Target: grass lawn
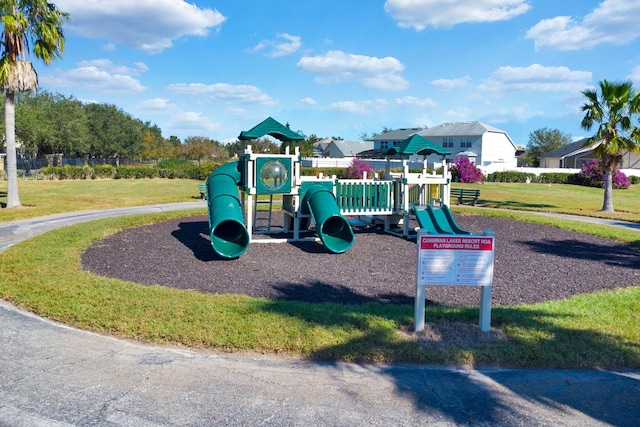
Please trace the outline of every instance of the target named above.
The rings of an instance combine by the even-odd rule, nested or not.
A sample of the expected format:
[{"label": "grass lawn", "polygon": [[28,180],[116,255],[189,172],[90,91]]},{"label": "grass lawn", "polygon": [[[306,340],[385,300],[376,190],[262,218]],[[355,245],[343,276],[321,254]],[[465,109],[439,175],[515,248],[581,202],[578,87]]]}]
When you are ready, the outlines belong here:
[{"label": "grass lawn", "polygon": [[[1,254],[0,297],[40,315],[93,331],[153,343],[179,345],[223,351],[245,351],[298,356],[312,359],[391,363],[427,363],[474,366],[585,368],[640,368],[640,273],[634,286],[610,292],[576,296],[566,300],[514,307],[493,307],[492,327],[499,329],[504,339],[448,340],[438,344],[412,334],[413,306],[312,304],[225,295],[209,295],[157,286],[151,287],[97,276],[81,269],[80,254],[91,244],[120,230],[171,218],[196,214],[192,212],[167,212],[157,214],[108,219],[52,231],[15,246]],[[73,199],[72,194],[81,193],[91,200],[72,202],[86,210],[112,206],[113,200],[139,206],[137,197],[150,197],[144,203],[189,201],[198,195],[196,181],[146,180],[131,181],[39,182],[21,185],[21,201],[32,200],[36,207],[16,211],[41,208],[57,209],[59,204],[49,198]],[[572,190],[582,191],[582,187],[561,186],[551,199],[545,186],[521,184],[531,189],[525,191],[517,184],[485,184],[480,187],[482,204],[501,202],[495,195],[503,192],[504,201],[516,200],[525,207],[542,204],[552,205],[557,209],[567,209],[566,200],[574,197]],[[478,307],[427,307],[427,326],[441,332],[474,329],[478,319]],[[640,232],[620,233],[620,229],[536,216],[522,212],[478,209],[474,211],[534,221],[628,241],[640,242]],[[619,209],[629,203],[630,217],[640,221],[638,193],[635,189],[636,204],[622,201],[618,191],[613,195]],[[600,189],[577,198],[595,201],[603,196]],[[86,188],[98,184],[108,186],[92,192]],[[126,185],[128,190],[120,191],[115,184]],[[42,197],[30,199],[29,191]],[[63,186],[65,191],[53,191]]]},{"label": "grass lawn", "polygon": [[[453,183],[454,188],[480,189],[480,195],[478,206],[507,209],[551,212],[617,219],[636,222],[640,222],[640,185],[633,185],[628,189],[619,189],[613,191],[613,201],[616,212],[612,214],[607,214],[600,212],[603,202],[603,189],[581,186],[558,184],[493,183],[489,182],[481,184],[469,184]],[[456,201],[452,200],[452,206],[455,206]]]},{"label": "grass lawn", "polygon": [[[198,180],[169,179],[102,179],[98,180],[19,180],[19,194],[23,208],[17,209],[0,209],[0,222],[66,212],[149,205],[153,204],[196,201],[199,197]],[[5,207],[7,200],[7,181],[0,181],[0,206]]]}]

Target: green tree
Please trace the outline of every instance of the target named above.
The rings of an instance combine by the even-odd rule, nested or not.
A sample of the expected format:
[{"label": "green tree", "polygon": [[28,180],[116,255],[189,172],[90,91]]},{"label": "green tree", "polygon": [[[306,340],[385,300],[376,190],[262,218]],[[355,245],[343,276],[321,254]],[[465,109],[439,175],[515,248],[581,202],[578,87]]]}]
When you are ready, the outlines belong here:
[{"label": "green tree", "polygon": [[209,138],[203,137],[187,137],[184,142],[183,147],[183,153],[186,158],[190,160],[196,160],[200,166],[201,161],[211,159],[214,155],[214,146]]},{"label": "green tree", "polygon": [[89,148],[89,152],[92,156],[105,158],[112,157],[114,158],[118,167],[120,158],[133,157],[139,153],[144,127],[143,123],[135,119],[112,104],[89,104],[85,106],[85,111],[87,115],[90,141]]},{"label": "green tree", "polygon": [[48,65],[55,59],[59,58],[65,47],[65,39],[62,28],[63,22],[69,18],[68,14],[58,10],[54,4],[44,0],[0,0],[0,18],[3,24],[2,37],[2,55],[0,59],[0,87],[5,94],[5,132],[8,186],[6,208],[21,207],[18,190],[17,179],[16,138],[15,127],[15,93],[30,91],[38,88],[37,75],[32,64],[28,59],[31,49],[34,55]]},{"label": "green tree", "polygon": [[549,152],[560,148],[571,143],[571,136],[563,133],[557,129],[542,128],[534,131],[529,134],[529,140],[526,147],[529,153],[528,159],[529,158],[533,166],[538,167],[540,163],[539,158],[540,156]]},{"label": "green tree", "polygon": [[581,108],[586,113],[580,125],[586,130],[591,130],[594,124],[598,124],[597,133],[588,140],[585,147],[599,141],[600,143],[594,150],[594,155],[600,159],[605,174],[604,191],[604,197],[602,211],[609,212],[614,212],[612,178],[614,169],[620,162],[624,153],[628,151],[640,152],[640,132],[637,127],[633,127],[633,117],[640,112],[640,94],[636,93],[631,82],[611,82],[604,80],[598,83],[599,91],[591,89],[581,92],[588,100]]}]

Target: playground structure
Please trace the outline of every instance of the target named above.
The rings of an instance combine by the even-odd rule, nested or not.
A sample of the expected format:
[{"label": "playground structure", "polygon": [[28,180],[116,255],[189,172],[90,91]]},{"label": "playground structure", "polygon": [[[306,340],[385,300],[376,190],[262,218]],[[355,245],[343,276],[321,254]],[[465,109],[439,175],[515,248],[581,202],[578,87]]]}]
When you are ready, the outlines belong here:
[{"label": "playground structure", "polygon": [[[444,156],[451,153],[416,134],[385,152],[387,163],[384,178],[342,179],[320,176],[300,176],[301,157],[298,143],[304,138],[270,117],[250,130],[241,132],[239,138],[243,143],[243,153],[239,160],[218,167],[206,180],[206,193],[211,245],[218,255],[226,259],[236,259],[246,251],[251,243],[292,242],[313,239],[307,235],[313,223],[315,233],[329,252],[338,254],[348,251],[355,241],[352,225],[382,225],[385,232],[406,238],[415,237],[414,231],[409,226],[410,216],[415,216],[420,226],[430,233],[447,234],[471,234],[458,227],[448,208],[450,201],[450,174],[443,156],[442,174],[427,173],[426,155],[435,153]],[[267,135],[279,139],[285,146],[284,154],[256,153],[252,151],[251,141]],[[274,206],[274,195],[281,195],[284,222],[280,228],[272,225],[272,214]],[[411,154],[425,155],[421,172],[409,172],[408,158]],[[402,172],[391,172],[389,158],[395,155],[403,156]],[[357,218],[351,224],[344,216]],[[278,239],[278,233],[286,236]]]}]

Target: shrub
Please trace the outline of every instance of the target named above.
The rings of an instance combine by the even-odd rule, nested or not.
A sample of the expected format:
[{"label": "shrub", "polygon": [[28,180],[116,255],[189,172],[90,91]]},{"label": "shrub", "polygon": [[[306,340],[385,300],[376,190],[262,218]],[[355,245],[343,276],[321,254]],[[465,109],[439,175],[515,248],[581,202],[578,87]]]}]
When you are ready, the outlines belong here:
[{"label": "shrub", "polygon": [[115,177],[116,170],[115,169],[112,165],[94,165],[93,167],[94,173],[93,177],[96,178],[106,179]]},{"label": "shrub", "polygon": [[561,173],[558,172],[554,173],[541,173],[538,178],[538,182],[542,183],[553,184],[566,184],[570,183],[571,177],[575,174],[567,173]]},{"label": "shrub", "polygon": [[115,179],[132,179],[153,178],[158,176],[158,169],[154,167],[144,166],[120,166],[116,168]]},{"label": "shrub", "polygon": [[345,178],[350,179],[362,179],[365,173],[366,173],[368,179],[372,179],[374,172],[373,168],[365,161],[359,158],[354,158],[348,167],[346,168],[345,173],[346,174]]},{"label": "shrub", "polygon": [[[592,160],[584,163],[582,166],[581,171],[576,178],[577,184],[603,188],[604,184],[604,178],[605,174],[603,169],[599,160]],[[631,184],[630,180],[625,174],[614,167],[612,177],[613,188],[619,189],[622,188],[628,188]]]},{"label": "shrub", "polygon": [[451,166],[451,170],[452,176],[455,181],[466,183],[475,183],[482,182],[484,178],[481,170],[473,163],[469,159],[465,157],[461,157]]},{"label": "shrub", "polygon": [[334,167],[301,167],[301,172],[300,172],[302,176],[317,176],[322,172],[325,177],[338,176],[342,176],[346,173],[344,168]]},{"label": "shrub", "polygon": [[520,172],[514,171],[505,171],[501,172],[494,172],[488,175],[487,180],[491,182],[501,182],[518,183],[533,182],[537,182],[538,178],[535,174],[531,173]]}]

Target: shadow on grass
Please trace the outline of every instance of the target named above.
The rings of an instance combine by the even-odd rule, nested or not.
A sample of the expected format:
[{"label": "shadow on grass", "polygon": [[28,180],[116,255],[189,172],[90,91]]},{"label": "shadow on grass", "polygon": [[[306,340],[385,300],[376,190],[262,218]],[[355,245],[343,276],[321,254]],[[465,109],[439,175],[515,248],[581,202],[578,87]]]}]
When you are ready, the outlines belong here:
[{"label": "shadow on grass", "polygon": [[487,204],[492,207],[498,208],[513,209],[525,209],[523,210],[532,209],[542,209],[555,208],[558,206],[548,204],[530,203],[525,203],[517,201],[509,201],[511,200],[503,201],[497,201],[481,200],[483,205]]},{"label": "shadow on grass", "polygon": [[[461,333],[478,323],[478,309],[473,307],[451,308],[427,305],[427,323],[435,331],[443,322],[453,326],[453,330],[434,341],[412,333],[400,336],[399,329],[407,328],[412,331],[413,305],[393,306],[363,295],[352,295],[354,291],[333,288],[321,283],[295,290],[286,284],[281,287],[281,292],[297,292],[325,294],[325,300],[334,300],[337,304],[291,304],[284,301],[268,301],[262,309],[301,320],[312,330],[325,327],[337,331],[359,331],[357,338],[313,350],[308,356],[313,360],[321,361],[380,362],[395,364],[411,361],[421,364],[491,366],[528,368],[591,369],[601,367],[640,367],[640,344],[622,342],[618,337],[587,330],[581,330],[562,326],[567,315],[548,312],[543,310],[512,307],[494,307],[492,326],[504,330],[508,339],[457,340],[455,330],[459,326]],[[521,420],[520,409],[504,404],[505,390],[482,377],[490,378],[524,399],[554,410],[568,407],[611,425],[634,425],[628,420],[629,408],[637,408],[640,403],[640,381],[606,372],[597,373],[605,379],[580,384],[579,371],[518,371],[490,370],[478,372],[421,367],[365,365],[365,369],[381,372],[393,379],[398,393],[413,401],[416,408],[429,414],[441,413],[458,425],[512,425]],[[352,301],[362,301],[360,305],[338,305],[342,298]],[[594,393],[603,397],[595,401],[589,397]],[[514,376],[512,372],[520,372],[524,379]]]},{"label": "shadow on grass", "polygon": [[543,240],[527,241],[520,242],[532,248],[537,252],[543,254],[552,254],[566,258],[593,261],[605,264],[612,267],[619,267],[636,269],[640,269],[640,248],[637,242],[626,244],[604,245],[594,243],[574,240],[552,240],[547,239]]}]

